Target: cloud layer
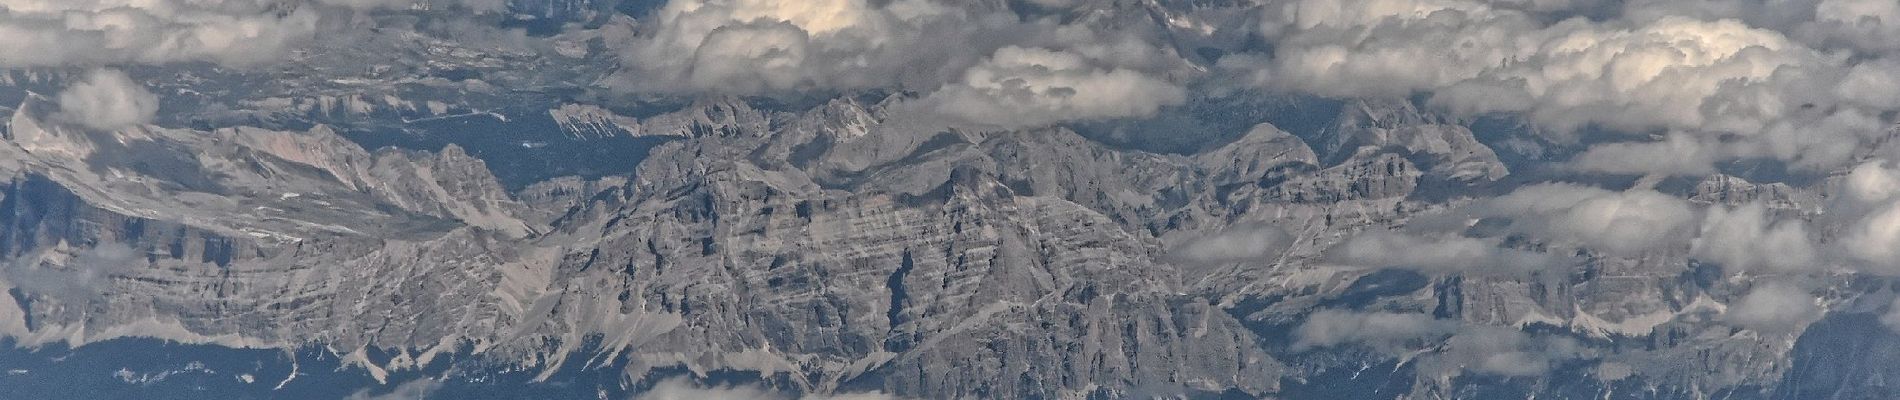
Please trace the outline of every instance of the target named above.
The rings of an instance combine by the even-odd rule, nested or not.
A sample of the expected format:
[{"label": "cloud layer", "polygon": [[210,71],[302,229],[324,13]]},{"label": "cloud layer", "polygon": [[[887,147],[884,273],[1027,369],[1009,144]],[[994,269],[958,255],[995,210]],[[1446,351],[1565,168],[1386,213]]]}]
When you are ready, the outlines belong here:
[{"label": "cloud layer", "polygon": [[[1895,110],[1893,72],[1882,57],[1854,58],[1812,46],[1777,30],[1753,26],[1741,19],[1697,18],[1704,10],[1668,10],[1665,3],[1631,4],[1629,17],[1595,20],[1533,11],[1592,9],[1605,6],[1567,2],[1491,2],[1464,0],[1307,0],[1264,9],[1260,31],[1276,44],[1272,58],[1253,62],[1259,84],[1283,90],[1333,97],[1389,97],[1425,94],[1433,106],[1456,115],[1514,115],[1539,125],[1557,141],[1574,140],[1577,131],[1592,129],[1636,135],[1626,142],[1594,148],[1575,163],[1579,169],[1618,173],[1706,174],[1716,162],[1741,158],[1765,158],[1786,161],[1800,168],[1827,169],[1846,163],[1853,148],[1883,135],[1881,114]],[[1799,28],[1822,42],[1843,42],[1856,49],[1877,50],[1848,38],[1891,29],[1878,17],[1893,7],[1891,2],[1826,1],[1811,8],[1818,19]]]},{"label": "cloud layer", "polygon": [[310,39],[315,34],[320,13],[302,8],[284,9],[278,2],[262,0],[222,0],[200,1],[170,0],[19,0],[0,5],[0,55],[0,67],[120,64],[159,64],[200,61],[237,65],[250,65],[277,59],[291,48]]},{"label": "cloud layer", "polygon": [[1095,60],[1074,52],[1027,48],[1010,46],[997,50],[994,55],[966,71],[962,80],[946,86],[923,100],[940,112],[967,122],[1010,127],[1039,126],[1065,121],[1154,116],[1162,106],[1178,105],[1186,101],[1186,91],[1178,85],[1134,70],[1100,65],[1103,60]]},{"label": "cloud layer", "polygon": [[1364,346],[1393,356],[1431,354],[1423,363],[1449,374],[1470,373],[1503,376],[1535,376],[1545,374],[1554,362],[1588,356],[1582,346],[1568,338],[1531,335],[1513,327],[1463,325],[1453,320],[1440,320],[1424,314],[1406,313],[1322,310],[1312,314],[1293,331],[1292,351],[1308,351],[1346,345]]}]

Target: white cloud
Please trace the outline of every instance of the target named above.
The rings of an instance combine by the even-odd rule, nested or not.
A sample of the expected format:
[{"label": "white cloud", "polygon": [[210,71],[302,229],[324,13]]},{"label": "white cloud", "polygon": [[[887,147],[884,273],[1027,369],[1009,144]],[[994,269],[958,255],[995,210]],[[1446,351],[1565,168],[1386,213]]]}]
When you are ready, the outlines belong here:
[{"label": "white cloud", "polygon": [[[1569,12],[1600,12],[1605,3],[1450,0],[1302,0],[1265,8],[1260,29],[1275,46],[1271,61],[1224,63],[1224,69],[1264,68],[1249,79],[1270,87],[1331,97],[1385,97],[1430,94],[1429,104],[1457,115],[1510,114],[1524,117],[1561,142],[1574,141],[1574,132],[1591,127],[1635,134],[1636,142],[1595,148],[1575,164],[1585,170],[1624,173],[1709,174],[1723,160],[1760,157],[1787,161],[1802,169],[1825,170],[1849,161],[1852,149],[1883,134],[1882,114],[1900,108],[1900,83],[1878,58],[1854,58],[1815,48],[1778,30],[1760,28],[1742,20],[1702,18],[1768,16],[1770,7],[1681,7],[1683,2],[1638,2],[1629,6],[1624,17],[1601,20],[1560,17]],[[1891,0],[1878,4],[1823,4],[1831,13],[1865,26],[1878,25]],[[1669,140],[1650,143],[1640,137],[1665,131]],[[1690,157],[1665,157],[1674,151]]]},{"label": "white cloud", "polygon": [[1566,360],[1598,358],[1601,353],[1572,338],[1558,335],[1533,335],[1513,327],[1501,326],[1465,326],[1448,340],[1445,348],[1436,360],[1427,360],[1425,366],[1443,371],[1505,376],[1542,376],[1549,373],[1553,365]]},{"label": "white cloud", "polygon": [[1833,89],[1831,94],[1846,101],[1872,108],[1889,109],[1900,107],[1900,63],[1890,58],[1882,58],[1853,66]]},{"label": "white cloud", "polygon": [[325,23],[326,15],[362,11],[453,8],[481,13],[505,10],[506,0],[9,0],[0,5],[0,68],[144,64],[155,65],[204,61],[238,68],[283,61],[291,52],[343,27],[357,28],[348,24]]},{"label": "white cloud", "polygon": [[1292,350],[1299,351],[1350,344],[1366,345],[1378,349],[1394,352],[1402,351],[1408,343],[1446,336],[1457,330],[1458,322],[1449,320],[1437,320],[1426,314],[1378,312],[1357,312],[1334,310],[1322,310],[1312,313],[1293,333],[1295,341],[1291,346]]},{"label": "white cloud", "polygon": [[1895,203],[1879,208],[1850,227],[1842,241],[1850,256],[1869,264],[1890,269],[1900,262],[1900,203]]},{"label": "white cloud", "polygon": [[1435,319],[1426,314],[1323,310],[1314,313],[1292,333],[1295,341],[1290,347],[1296,352],[1351,344],[1362,345],[1393,355],[1411,354],[1414,349],[1428,348],[1436,351],[1421,364],[1446,374],[1469,373],[1509,376],[1538,376],[1548,372],[1552,363],[1560,360],[1588,357],[1590,351],[1575,341],[1567,338],[1530,335],[1511,327],[1480,325],[1462,325],[1459,321]]},{"label": "white cloud", "polygon": [[1721,155],[1704,143],[1689,135],[1669,134],[1664,140],[1651,142],[1626,142],[1610,143],[1593,146],[1569,161],[1568,166],[1581,171],[1636,175],[1655,173],[1692,176],[1709,174],[1715,172],[1714,163]]},{"label": "white cloud", "polygon": [[361,389],[344,399],[348,400],[412,400],[429,398],[429,395],[437,390],[444,384],[440,381],[428,378],[421,378],[403,383],[386,393],[378,395],[370,395],[370,389]]},{"label": "white cloud", "polygon": [[681,378],[674,378],[660,381],[651,390],[633,397],[633,400],[895,400],[896,397],[874,392],[825,395],[794,396],[753,385],[709,386],[702,386]]},{"label": "white cloud", "polygon": [[1900,170],[1884,160],[1874,160],[1859,165],[1844,177],[1836,189],[1825,220],[1838,225],[1841,230],[1837,245],[1841,253],[1855,265],[1870,271],[1888,274],[1900,274]]},{"label": "white cloud", "polygon": [[56,251],[36,257],[20,257],[7,264],[0,271],[0,276],[10,285],[30,295],[54,299],[70,307],[78,307],[96,300],[102,301],[111,288],[113,280],[145,262],[135,250],[123,244],[115,243],[105,243],[94,247],[74,250],[69,253]]},{"label": "white cloud", "polygon": [[1900,334],[1900,297],[1896,297],[1889,305],[1887,311],[1880,316],[1878,320],[1882,325],[1895,332]]},{"label": "white cloud", "polygon": [[626,72],[612,84],[629,91],[696,94],[700,93],[754,95],[901,86],[916,74],[922,82],[941,82],[946,72],[937,69],[969,64],[956,59],[965,50],[945,46],[982,47],[968,35],[988,23],[961,10],[926,0],[902,0],[875,6],[863,0],[772,1],[766,0],[672,0],[641,22],[631,37],[615,38]]},{"label": "white cloud", "polygon": [[1888,0],[1823,0],[1814,5],[1814,20],[1797,28],[1798,32],[1818,44],[1835,45],[1872,53],[1892,53],[1900,50],[1900,44],[1892,39],[1900,36],[1900,2]]},{"label": "white cloud", "polygon": [[1517,275],[1561,265],[1564,259],[1547,254],[1499,247],[1494,241],[1453,235],[1439,235],[1428,237],[1389,231],[1380,231],[1362,234],[1330,249],[1328,254],[1333,261],[1355,266],[1374,268],[1407,268],[1430,272],[1461,272],[1483,274]]},{"label": "white cloud", "polygon": [[976,4],[915,0],[890,1],[832,0],[789,2],[758,0],[671,0],[622,37],[610,38],[626,68],[608,84],[619,90],[638,93],[681,95],[804,95],[874,88],[894,88],[925,94],[923,100],[907,103],[903,111],[946,117],[957,123],[1015,128],[1047,125],[1067,121],[1151,116],[1162,107],[1184,103],[1188,92],[1177,79],[1197,72],[1145,30],[1121,31],[1049,19],[1027,20],[1005,9],[988,9]]},{"label": "white cloud", "polygon": [[1821,310],[1816,304],[1814,296],[1795,286],[1777,283],[1766,283],[1755,287],[1746,295],[1729,306],[1724,313],[1724,317],[1728,322],[1750,329],[1766,332],[1785,332],[1795,328],[1802,322],[1818,315]]},{"label": "white cloud", "polygon": [[1795,218],[1772,222],[1767,207],[1759,203],[1752,203],[1744,206],[1733,208],[1717,206],[1708,209],[1697,237],[1692,246],[1692,254],[1696,257],[1716,262],[1726,268],[1736,270],[1797,271],[1815,269],[1820,259],[1804,222]]},{"label": "white cloud", "polygon": [[1536,376],[1545,374],[1556,359],[1574,357],[1576,344],[1562,339],[1544,339],[1536,338],[1512,328],[1491,326],[1471,326],[1461,330],[1448,341],[1444,361],[1468,371],[1484,374],[1508,376]]},{"label": "white cloud", "polygon": [[156,64],[195,61],[206,61],[232,65],[249,65],[279,59],[287,49],[310,39],[315,33],[320,13],[295,6],[288,11],[267,0],[16,0],[0,6],[0,55],[0,67],[17,67],[137,63]]},{"label": "white cloud", "polygon": [[1834,59],[1789,41],[1777,32],[1752,28],[1737,21],[1704,21],[1681,18],[1667,18],[1628,28],[1570,21],[1525,34],[1539,37],[1536,45],[1476,77],[1445,86],[1430,101],[1459,114],[1518,113],[1555,132],[1566,133],[1594,125],[1633,134],[1663,130],[1707,136],[1737,134],[1745,138],[1767,134],[1772,125],[1801,116],[1793,115],[1807,99],[1798,98],[1800,89],[1788,88],[1803,69],[1830,70],[1839,67]]},{"label": "white cloud", "polygon": [[1657,248],[1680,245],[1694,216],[1692,210],[1686,201],[1654,191],[1639,189],[1621,192],[1568,184],[1539,184],[1522,187],[1508,194],[1484,201],[1470,208],[1478,215],[1511,218],[1511,229],[1545,239],[1581,244],[1592,248],[1617,254],[1629,255]]},{"label": "white cloud", "polygon": [[452,8],[456,7],[477,12],[498,12],[507,10],[507,0],[314,0],[318,4],[344,7],[356,10],[397,10],[423,8],[432,9]]},{"label": "white cloud", "polygon": [[963,79],[927,96],[921,103],[937,112],[969,123],[1010,127],[1032,127],[1067,121],[1152,116],[1163,107],[1185,103],[1187,92],[1181,86],[1136,70],[1098,65],[1099,61],[1074,52],[1009,46],[1000,49],[990,58],[966,71]]},{"label": "white cloud", "polygon": [[1493,9],[1481,3],[1456,0],[1302,0],[1266,7],[1261,29],[1276,45],[1270,76],[1273,86],[1334,97],[1384,97],[1409,95],[1415,91],[1446,86],[1480,76],[1495,65],[1514,58],[1524,51],[1511,34],[1535,28],[1528,16]]},{"label": "white cloud", "polygon": [[91,71],[83,80],[73,83],[57,95],[56,99],[61,109],[61,117],[66,121],[99,130],[114,130],[150,122],[158,110],[159,99],[122,71],[107,69]]},{"label": "white cloud", "polygon": [[1293,242],[1294,238],[1282,229],[1269,225],[1250,225],[1233,227],[1213,235],[1193,239],[1178,245],[1169,252],[1170,256],[1187,262],[1205,264],[1220,263],[1269,261],[1288,248]]}]

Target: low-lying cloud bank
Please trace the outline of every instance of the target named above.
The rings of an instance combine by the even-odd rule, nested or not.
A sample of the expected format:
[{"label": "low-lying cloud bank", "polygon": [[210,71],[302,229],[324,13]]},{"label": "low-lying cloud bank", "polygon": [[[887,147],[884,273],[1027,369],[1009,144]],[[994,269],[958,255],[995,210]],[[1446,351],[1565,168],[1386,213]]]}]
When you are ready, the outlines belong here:
[{"label": "low-lying cloud bank", "polygon": [[1464,325],[1454,320],[1437,319],[1427,314],[1411,313],[1323,310],[1312,314],[1294,330],[1291,351],[1304,351],[1345,346],[1359,346],[1403,358],[1405,362],[1414,362],[1413,357],[1424,355],[1418,362],[1445,373],[1469,373],[1500,376],[1538,376],[1547,373],[1553,364],[1565,360],[1593,357],[1591,353],[1573,339],[1543,335],[1533,335],[1512,327]]}]

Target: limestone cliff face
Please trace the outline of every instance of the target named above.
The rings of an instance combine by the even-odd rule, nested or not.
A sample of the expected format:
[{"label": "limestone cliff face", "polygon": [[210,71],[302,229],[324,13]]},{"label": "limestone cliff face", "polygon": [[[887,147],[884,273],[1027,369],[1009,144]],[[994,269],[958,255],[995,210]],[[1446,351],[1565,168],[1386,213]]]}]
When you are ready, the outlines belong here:
[{"label": "limestone cliff face", "polygon": [[[325,346],[373,374],[425,365],[442,352],[468,349],[551,374],[560,366],[624,367],[630,383],[673,371],[754,373],[782,388],[811,392],[877,390],[925,398],[1122,398],[1229,393],[1260,397],[1298,397],[1321,385],[1361,385],[1352,371],[1378,367],[1411,374],[1385,380],[1417,398],[1457,397],[1470,381],[1443,364],[1350,351],[1289,351],[1289,328],[1317,308],[1412,311],[1467,325],[1530,327],[1577,339],[1576,366],[1628,372],[1625,377],[1578,381],[1588,389],[1711,393],[1780,377],[1794,344],[1782,338],[1735,335],[1709,315],[1747,289],[1710,276],[1680,248],[1618,256],[1512,238],[1511,246],[1581,259],[1575,268],[1513,277],[1368,269],[1333,265],[1328,250],[1362,231],[1404,227],[1417,217],[1471,202],[1457,196],[1419,196],[1423,181],[1447,185],[1494,182],[1509,172],[1468,130],[1424,117],[1403,105],[1358,104],[1337,119],[1331,140],[1316,147],[1269,124],[1255,126],[1229,143],[1195,154],[1160,154],[1107,147],[1064,129],[970,132],[887,121],[882,110],[902,98],[879,103],[839,100],[798,112],[759,110],[739,101],[710,101],[642,120],[564,106],[577,132],[676,137],[654,148],[633,175],[592,180],[561,178],[509,194],[479,160],[453,145],[435,151],[365,150],[322,127],[302,132],[137,128],[119,132],[85,132],[50,119],[43,100],[28,100],[10,119],[0,153],[0,252],[8,296],[0,296],[0,332],[29,345],[142,336],[250,347]],[[1763,202],[1795,210],[1815,204],[1802,189],[1712,177],[1684,195],[1709,203]],[[1261,230],[1284,232],[1285,243],[1244,242],[1214,258],[1183,254],[1188,243]],[[1562,394],[1577,388],[1538,382],[1516,393]],[[1677,372],[1686,363],[1723,374],[1688,376]]]}]

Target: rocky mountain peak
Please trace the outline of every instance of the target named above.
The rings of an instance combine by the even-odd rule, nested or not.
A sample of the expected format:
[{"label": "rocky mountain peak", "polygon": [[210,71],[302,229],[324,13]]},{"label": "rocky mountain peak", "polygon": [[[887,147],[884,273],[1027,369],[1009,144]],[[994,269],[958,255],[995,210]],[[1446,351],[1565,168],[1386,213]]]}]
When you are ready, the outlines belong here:
[{"label": "rocky mountain peak", "polygon": [[1493,150],[1479,141],[1468,127],[1443,121],[1420,112],[1410,101],[1398,99],[1348,101],[1332,125],[1320,135],[1318,154],[1330,165],[1366,155],[1394,151],[1406,153],[1426,170],[1427,175],[1462,182],[1493,181],[1508,175],[1509,171]]}]

